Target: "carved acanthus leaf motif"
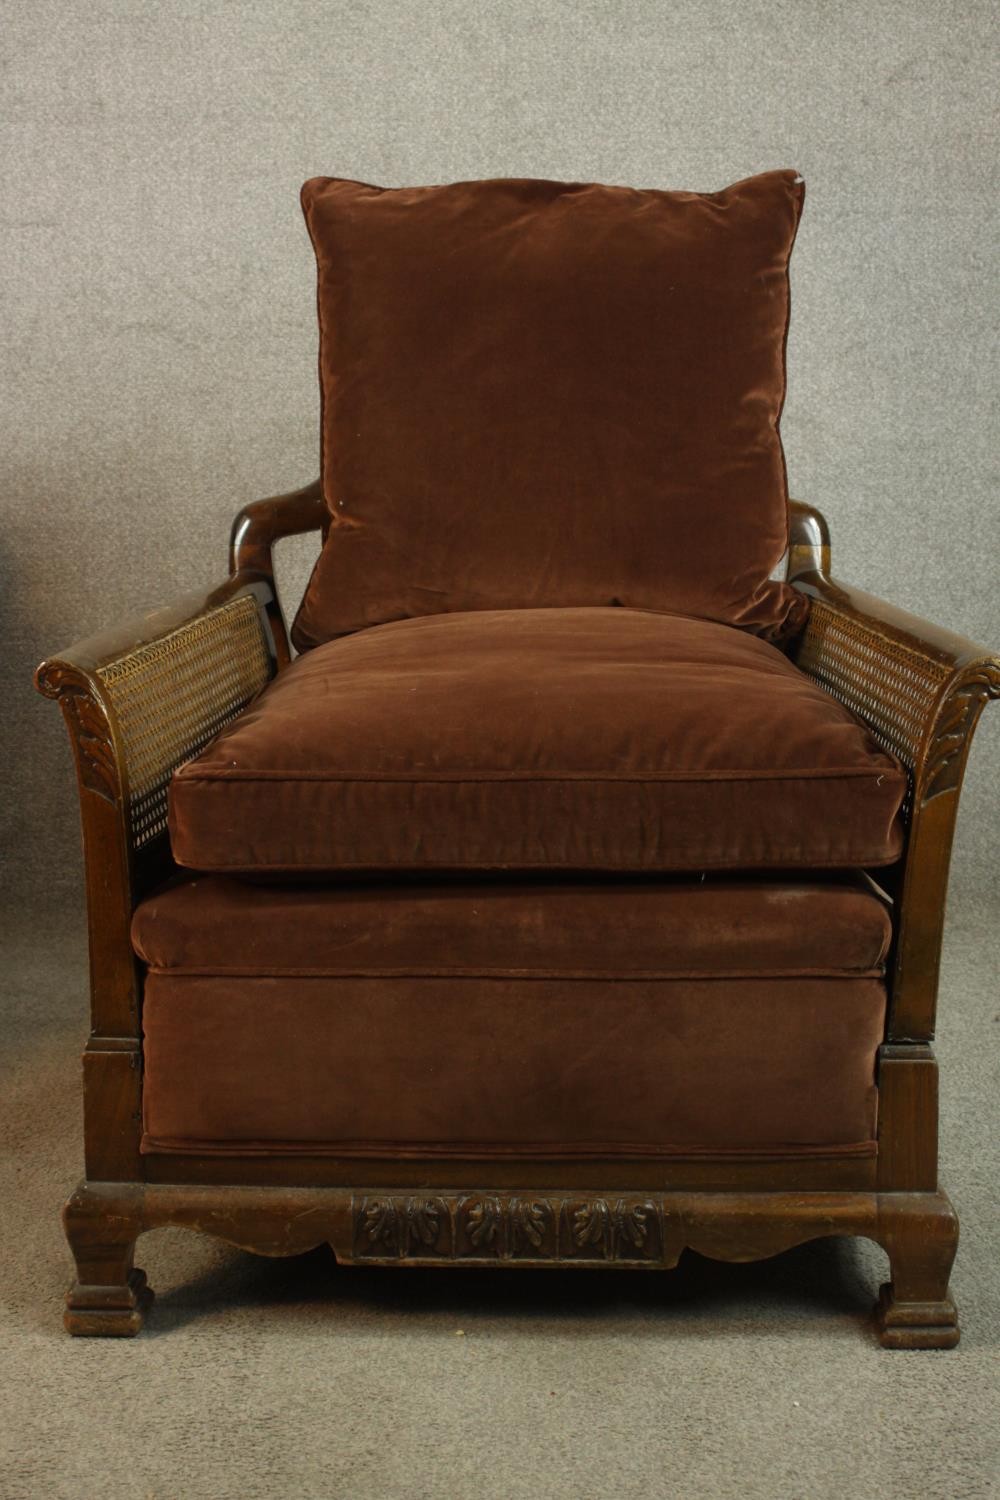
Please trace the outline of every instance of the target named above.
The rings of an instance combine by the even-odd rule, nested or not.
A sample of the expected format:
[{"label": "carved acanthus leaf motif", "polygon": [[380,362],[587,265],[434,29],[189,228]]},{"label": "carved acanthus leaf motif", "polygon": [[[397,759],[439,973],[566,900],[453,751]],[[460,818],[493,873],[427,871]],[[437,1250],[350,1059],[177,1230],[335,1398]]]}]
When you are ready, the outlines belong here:
[{"label": "carved acanthus leaf motif", "polygon": [[[405,1223],[408,1241],[412,1240],[425,1247],[433,1246],[438,1238],[440,1219],[439,1208],[433,1200],[408,1199],[405,1208]],[[408,1248],[408,1242],[404,1250]]]},{"label": "carved acanthus leaf motif", "polygon": [[365,1203],[362,1212],[364,1232],[369,1242],[374,1243],[381,1242],[389,1248],[395,1248],[398,1236],[398,1217],[395,1205],[391,1199]]},{"label": "carved acanthus leaf motif", "polygon": [[1000,673],[987,665],[970,674],[953,691],[943,706],[924,765],[922,801],[926,801],[957,786],[960,780],[967,745],[978,716],[988,698],[1000,695]]},{"label": "carved acanthus leaf motif", "polygon": [[500,1202],[496,1197],[473,1202],[468,1208],[467,1219],[467,1231],[470,1242],[475,1245],[494,1245],[502,1223],[502,1214]]},{"label": "carved acanthus leaf motif", "polygon": [[60,701],[74,735],[81,780],[85,786],[112,804],[119,799],[120,789],[119,777],[108,720],[102,707],[85,689],[65,688],[60,693]]},{"label": "carved acanthus leaf motif", "polygon": [[648,1206],[641,1204],[628,1204],[623,1200],[618,1200],[615,1206],[612,1222],[612,1230],[616,1246],[624,1239],[638,1250],[645,1244],[648,1232]]},{"label": "carved acanthus leaf motif", "polygon": [[537,1249],[542,1245],[552,1210],[550,1205],[540,1201],[523,1200],[515,1198],[511,1200],[510,1208],[512,1245],[515,1250],[520,1249],[525,1241]]},{"label": "carved acanthus leaf motif", "polygon": [[445,1196],[429,1199],[392,1194],[362,1199],[355,1207],[354,1252],[357,1259],[435,1261],[555,1263],[608,1262],[658,1262],[665,1254],[655,1201],[614,1199],[605,1196],[561,1198],[490,1194]]},{"label": "carved acanthus leaf motif", "polygon": [[574,1212],[572,1218],[572,1230],[574,1242],[581,1248],[590,1245],[595,1245],[603,1241],[607,1232],[610,1215],[608,1203],[603,1199],[593,1199],[579,1206]]},{"label": "carved acanthus leaf motif", "polygon": [[360,1222],[362,1238],[372,1245],[378,1245],[391,1252],[407,1254],[411,1245],[427,1248],[435,1245],[439,1235],[441,1208],[434,1200],[381,1198],[373,1200],[366,1200],[361,1209]]}]

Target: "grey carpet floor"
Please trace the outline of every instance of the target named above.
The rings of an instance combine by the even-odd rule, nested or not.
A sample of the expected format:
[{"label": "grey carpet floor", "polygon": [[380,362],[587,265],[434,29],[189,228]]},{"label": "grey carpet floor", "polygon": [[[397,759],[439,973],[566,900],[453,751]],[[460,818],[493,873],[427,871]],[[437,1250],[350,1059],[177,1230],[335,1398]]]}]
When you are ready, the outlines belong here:
[{"label": "grey carpet floor", "polygon": [[952,1284],[963,1321],[963,1343],[952,1353],[887,1353],[874,1343],[867,1315],[886,1265],[869,1242],[822,1241],[756,1266],[735,1267],[688,1257],[673,1274],[386,1272],[339,1269],[324,1251],[288,1261],[262,1260],[200,1236],[164,1229],[143,1238],[138,1257],[158,1295],[145,1333],[135,1341],[72,1341],[61,1332],[61,1303],[70,1272],[57,1211],[80,1174],[78,1054],[85,1032],[85,958],[79,921],[38,911],[12,920],[4,935],[2,1181],[0,1371],[0,1495],[10,1500],[308,1497],[391,1500],[588,1500],[592,1497],[717,1497],[721,1500],[840,1500],[846,1496],[955,1500],[1000,1496],[1000,1239],[998,1126],[1000,1122],[1000,925],[994,908],[955,901],[946,950],[939,1054],[943,1065],[943,1176],[963,1218],[963,1239]]}]

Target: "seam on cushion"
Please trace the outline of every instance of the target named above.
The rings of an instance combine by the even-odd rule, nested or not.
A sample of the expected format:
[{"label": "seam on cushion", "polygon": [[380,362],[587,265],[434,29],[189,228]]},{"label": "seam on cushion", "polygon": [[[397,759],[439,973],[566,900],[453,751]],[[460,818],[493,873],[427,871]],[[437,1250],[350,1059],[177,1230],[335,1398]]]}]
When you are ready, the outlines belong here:
[{"label": "seam on cushion", "polygon": [[[773,423],[782,469],[784,495],[785,535],[785,553],[790,547],[790,499],[786,458],[780,429],[787,398],[788,382],[787,348],[791,323],[792,306],[790,265],[801,223],[805,203],[806,183],[802,180],[792,186],[798,186],[799,191],[795,198],[795,211],[794,222],[783,268],[785,295],[785,313],[781,344],[781,388]],[[807,599],[806,618],[812,602]],[[790,591],[792,587],[785,581],[785,585]],[[787,614],[783,625],[787,628]]]},{"label": "seam on cushion", "polygon": [[[331,523],[334,519],[328,498],[325,431],[326,427],[326,401],[323,377],[324,344],[323,305],[318,251],[309,214],[306,209],[304,197],[306,184],[304,182],[299,195],[300,205],[312,248],[316,270],[316,282],[315,301],[318,330],[316,364],[320,396],[320,459],[319,474],[321,497]],[[292,623],[290,633],[293,637],[298,633],[300,640],[303,632],[298,632],[299,622],[305,616],[307,600],[312,604],[313,584],[329,535],[329,525],[327,535],[321,538],[320,551],[313,564],[309,579]],[[305,649],[310,649],[318,643],[313,632],[314,638]],[[303,650],[293,641],[299,651]]]},{"label": "seam on cushion", "polygon": [[698,980],[721,982],[736,979],[785,980],[802,979],[881,979],[885,973],[884,965],[865,969],[831,968],[698,970],[630,970],[626,973],[600,970],[563,969],[471,969],[427,967],[377,968],[301,968],[277,966],[203,967],[184,965],[173,966],[150,963],[146,968],[149,975],[173,978],[231,978],[375,979],[380,978],[531,980],[542,982],[561,980],[625,983],[647,981]]},{"label": "seam on cushion", "polygon": [[842,1145],[820,1145],[812,1144],[768,1147],[720,1148],[628,1143],[548,1143],[404,1142],[222,1141],[199,1138],[156,1137],[144,1131],[140,1147],[141,1153],[206,1154],[225,1156],[272,1155],[348,1156],[365,1157],[505,1158],[513,1156],[560,1158],[600,1158],[608,1156],[668,1157],[701,1160],[743,1160],[838,1156],[867,1157],[877,1155],[877,1142],[873,1139]]},{"label": "seam on cushion", "polygon": [[632,864],[554,864],[550,861],[535,862],[518,859],[497,863],[480,861],[464,864],[451,860],[407,864],[386,861],[359,863],[296,863],[264,862],[230,864],[215,860],[187,861],[174,847],[174,861],[184,869],[214,874],[257,875],[263,872],[288,875],[366,873],[446,871],[459,873],[518,872],[536,871],[564,875],[570,872],[619,874],[624,873],[680,874],[731,870],[745,872],[774,869],[833,870],[885,867],[899,862],[900,850],[888,855],[883,850],[869,855],[859,855],[853,851],[848,855],[823,859],[779,852],[762,861],[723,859],[703,854],[695,865],[688,862],[679,865],[652,863],[639,866]]},{"label": "seam on cushion", "polygon": [[[450,629],[452,621],[462,617],[517,613],[523,615],[535,613],[558,614],[569,612],[576,614],[605,615],[614,607],[616,615],[627,616],[641,615],[713,627],[730,632],[730,641],[739,640],[741,644],[757,642],[775,648],[784,659],[784,667],[769,657],[751,656],[735,665],[736,669],[760,676],[789,678],[788,668],[813,686],[812,680],[769,639],[750,633],[741,626],[704,614],[643,605],[611,606],[606,604],[572,605],[491,606],[482,610],[465,609],[420,616],[401,616],[357,629],[343,629],[324,639],[324,645],[362,635],[420,624],[422,629],[441,628]],[[699,665],[694,655],[672,657],[672,663],[685,668]]]},{"label": "seam on cushion", "polygon": [[533,772],[425,773],[407,775],[372,773],[341,774],[299,771],[290,774],[279,770],[197,769],[182,768],[175,779],[182,784],[193,781],[224,782],[357,783],[418,784],[422,783],[539,782],[560,781],[608,783],[747,781],[771,781],[832,780],[881,777],[891,774],[905,780],[906,773],[886,758],[886,767],[879,771],[874,764],[862,767],[765,770],[654,772],[602,775],[585,772]]}]

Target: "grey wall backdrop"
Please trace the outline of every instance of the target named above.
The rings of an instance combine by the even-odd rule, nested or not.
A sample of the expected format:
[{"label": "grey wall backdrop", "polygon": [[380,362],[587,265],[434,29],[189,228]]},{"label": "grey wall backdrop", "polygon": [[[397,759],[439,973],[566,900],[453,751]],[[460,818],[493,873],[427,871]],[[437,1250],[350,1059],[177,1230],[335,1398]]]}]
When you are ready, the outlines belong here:
[{"label": "grey wall backdrop", "polygon": [[[796,165],[808,181],[807,203],[794,261],[789,391],[783,428],[793,493],[825,508],[833,525],[837,574],[994,645],[1000,645],[1000,514],[991,481],[989,251],[997,188],[990,61],[992,5],[982,0],[663,0],[492,0],[492,4],[426,0],[165,0],[11,0],[6,9],[2,90],[4,314],[2,524],[3,848],[13,891],[31,902],[77,900],[79,860],[69,756],[56,710],[33,695],[28,677],[40,656],[107,622],[222,576],[229,517],[242,501],[309,481],[319,462],[313,265],[296,198],[302,179],[325,172],[394,185],[496,175],[532,175],[711,190],[761,169]],[[993,880],[1000,712],[982,724],[957,851],[957,886]],[[284,571],[293,603],[308,561],[300,548]]]}]

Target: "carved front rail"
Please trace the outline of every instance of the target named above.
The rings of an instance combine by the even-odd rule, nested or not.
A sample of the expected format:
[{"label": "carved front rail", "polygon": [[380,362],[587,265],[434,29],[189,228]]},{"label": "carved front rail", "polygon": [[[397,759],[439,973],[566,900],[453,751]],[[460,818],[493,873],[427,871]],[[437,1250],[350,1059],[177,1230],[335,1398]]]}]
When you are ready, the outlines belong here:
[{"label": "carved front rail", "polygon": [[960,791],[972,738],[980,714],[988,699],[1000,697],[1000,658],[972,641],[912,616],[877,598],[829,578],[830,544],[825,521],[813,508],[793,503],[788,579],[812,600],[808,627],[791,652],[798,665],[866,722],[875,739],[899,758],[909,773],[910,786],[904,813],[907,825],[906,850],[898,868],[878,877],[891,888],[896,905],[890,975],[891,1012],[888,1036],[891,1041],[921,1041],[933,1039],[940,956],[950,859]]}]

